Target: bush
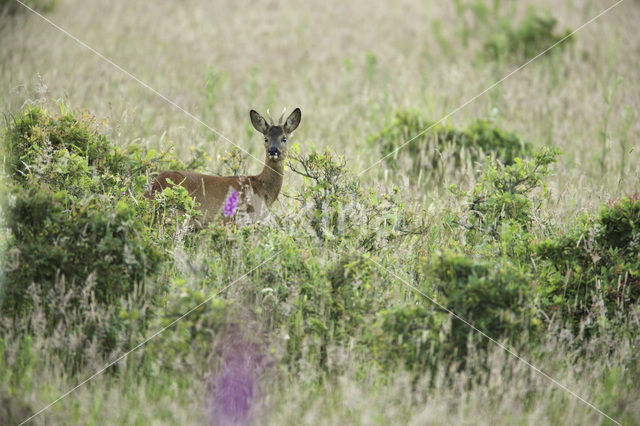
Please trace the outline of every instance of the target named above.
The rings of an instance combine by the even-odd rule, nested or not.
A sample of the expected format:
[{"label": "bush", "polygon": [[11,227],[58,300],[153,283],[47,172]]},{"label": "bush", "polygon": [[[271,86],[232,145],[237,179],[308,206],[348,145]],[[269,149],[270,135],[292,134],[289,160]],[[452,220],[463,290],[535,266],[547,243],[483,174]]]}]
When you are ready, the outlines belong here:
[{"label": "bush", "polygon": [[[144,154],[136,148],[124,153],[98,132],[91,115],[68,112],[55,117],[39,106],[27,109],[10,123],[3,133],[3,147],[8,174],[2,182],[4,191],[0,200],[8,232],[2,259],[3,272],[0,284],[0,307],[4,316],[16,319],[29,316],[36,304],[44,309],[48,333],[73,316],[83,317],[90,313],[78,313],[89,301],[105,308],[117,304],[119,300],[130,295],[159,270],[166,254],[151,227],[153,210],[149,201],[141,197],[147,185],[147,176],[157,165],[166,166],[173,161],[152,153]],[[60,309],[53,300],[62,296],[66,296],[64,309]],[[118,326],[116,321],[107,340],[113,342]],[[87,335],[88,340],[95,337],[95,330]]]},{"label": "bush", "polygon": [[553,236],[539,242],[534,248],[540,276],[539,280],[542,309],[551,317],[559,315],[568,320],[574,331],[582,330],[587,333],[599,325],[594,319],[615,321],[640,300],[640,200],[636,197],[627,197],[611,205],[602,207],[597,217],[581,216],[572,227],[565,232],[559,231]]},{"label": "bush", "polygon": [[[524,61],[532,58],[569,35],[572,31],[566,30],[561,33],[554,32],[558,21],[550,16],[539,16],[530,11],[519,25],[515,26],[511,17],[499,18],[492,28],[498,28],[495,32],[491,33],[483,45],[482,58],[486,60],[495,60],[499,61],[508,60]],[[572,38],[569,38],[547,53],[549,54],[559,52],[568,45]]]},{"label": "bush", "polygon": [[369,251],[378,249],[385,243],[410,234],[423,232],[422,228],[417,224],[414,215],[404,209],[404,205],[399,201],[397,188],[391,193],[380,194],[372,190],[364,190],[356,178],[348,172],[344,160],[328,150],[323,153],[314,152],[306,156],[292,155],[288,165],[292,171],[304,177],[305,183],[294,197],[298,208],[293,217],[298,224],[298,228],[308,230],[309,234],[314,234],[324,243],[330,243],[338,246],[356,241],[355,245]]},{"label": "bush", "polygon": [[[438,291],[444,297],[438,301],[448,309],[461,317],[492,338],[498,340],[508,336],[512,340],[528,330],[530,317],[528,313],[530,309],[528,299],[532,289],[530,276],[507,261],[488,261],[474,260],[468,257],[455,254],[446,253],[439,256],[427,266],[427,274],[435,278]],[[457,360],[463,363],[467,352],[467,341],[472,329],[460,320],[452,318],[450,334],[443,349],[445,354],[457,354]],[[488,342],[484,337],[474,349],[486,349]]]},{"label": "bush", "polygon": [[[203,286],[197,289],[190,288],[184,279],[176,278],[172,284],[172,292],[167,295],[166,300],[162,314],[153,319],[150,330],[159,330],[167,327],[187,312],[191,312],[188,316],[172,325],[170,329],[149,342],[147,350],[151,355],[144,356],[155,369],[159,368],[172,374],[184,374],[188,371],[199,371],[202,375],[206,371],[208,359],[211,355],[211,351],[216,335],[232,324],[231,318],[237,316],[236,309],[232,303],[226,303],[216,296],[220,290],[209,289]],[[198,309],[192,309],[200,304]]]},{"label": "bush", "polygon": [[20,195],[8,209],[7,214],[11,230],[10,251],[16,255],[7,269],[2,294],[2,310],[9,315],[23,315],[30,307],[28,288],[31,283],[37,283],[40,287],[40,296],[47,306],[47,293],[57,280],[63,279],[71,286],[85,286],[90,277],[96,282],[92,293],[99,304],[109,304],[132,291],[135,284],[143,282],[145,277],[157,270],[163,257],[161,252],[145,234],[144,225],[136,220],[136,210],[123,201],[114,203],[106,197],[78,199],[61,190],[53,194],[49,191],[53,188],[35,188],[21,191]]},{"label": "bush", "polygon": [[439,332],[443,327],[442,317],[435,316],[433,310],[420,306],[400,306],[382,310],[379,314],[377,320],[368,332],[365,340],[370,348],[373,356],[384,369],[393,369],[402,367],[415,372],[434,371],[438,364],[438,351],[442,337]]},{"label": "bush", "polygon": [[462,130],[439,124],[409,143],[402,145],[434,124],[419,113],[412,111],[398,111],[392,124],[371,138],[372,142],[379,147],[382,156],[389,156],[384,159],[390,166],[398,167],[398,159],[401,157],[408,160],[413,174],[423,173],[434,174],[448,163],[451,166],[460,167],[463,161],[475,162],[482,161],[489,155],[505,164],[512,164],[517,157],[525,157],[531,153],[531,145],[513,133],[505,132],[487,121],[479,120]]},{"label": "bush", "polygon": [[[48,13],[53,11],[56,5],[57,0],[22,0],[26,5],[35,10],[44,13]],[[14,0],[0,0],[0,14],[5,13],[11,15],[15,14],[19,12],[23,12],[30,13],[28,10]]]},{"label": "bush", "polygon": [[374,270],[372,264],[361,256],[354,254],[343,254],[318,275],[301,283],[299,291],[293,302],[291,315],[283,323],[288,335],[286,361],[293,365],[304,357],[304,361],[312,362],[322,369],[335,371],[342,367],[336,359],[329,359],[330,347],[346,345],[358,336],[363,326],[372,320],[372,316],[384,302],[379,289],[373,286]]},{"label": "bush", "polygon": [[[465,367],[472,328],[450,314],[454,313],[494,339],[499,340],[507,337],[514,343],[526,331],[530,331],[532,317],[529,297],[532,292],[531,277],[505,260],[501,262],[474,260],[466,256],[452,253],[444,253],[418,266],[419,275],[427,284],[420,286],[420,290],[432,300],[416,295],[419,301],[414,305],[392,307],[381,311],[373,327],[366,332],[366,339],[379,363],[385,368],[405,367],[415,372],[420,372],[426,369],[434,372],[440,362],[459,368]],[[484,336],[476,336],[473,352],[483,352],[490,344]]]},{"label": "bush", "polygon": [[[7,146],[7,160],[9,174],[16,181],[22,183],[34,178],[45,178],[47,183],[61,186],[60,178],[82,178],[93,177],[87,168],[91,167],[98,173],[121,172],[125,157],[101,135],[97,133],[96,126],[91,116],[86,113],[77,116],[71,113],[56,117],[51,116],[47,111],[41,108],[29,108],[23,112],[21,116],[12,123],[4,136]],[[78,186],[84,182],[75,182]]]},{"label": "bush", "polygon": [[372,263],[359,255],[351,254],[340,256],[342,257],[327,270],[327,277],[331,285],[331,302],[329,314],[330,320],[336,324],[335,340],[339,342],[347,339],[355,334],[356,330],[364,324],[366,319],[375,311],[375,306],[382,301],[377,300],[371,287],[371,281],[373,276]]},{"label": "bush", "polygon": [[470,193],[458,195],[466,197],[469,208],[466,215],[454,221],[469,230],[468,236],[473,243],[486,238],[496,239],[503,224],[512,224],[521,231],[526,231],[530,229],[534,205],[539,203],[541,199],[540,194],[534,194],[541,189],[543,197],[546,193],[546,185],[542,179],[550,173],[549,166],[556,161],[559,154],[558,149],[545,149],[535,153],[532,160],[523,160],[517,157],[512,165],[492,164],[486,167],[479,181]]}]

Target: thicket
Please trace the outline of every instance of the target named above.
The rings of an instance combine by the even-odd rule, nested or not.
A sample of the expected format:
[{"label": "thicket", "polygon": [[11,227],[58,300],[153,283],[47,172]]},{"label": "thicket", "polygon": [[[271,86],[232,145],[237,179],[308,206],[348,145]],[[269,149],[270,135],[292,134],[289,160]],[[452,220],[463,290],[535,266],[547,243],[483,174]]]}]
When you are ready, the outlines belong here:
[{"label": "thicket", "polygon": [[398,161],[408,162],[412,174],[424,173],[433,176],[442,176],[444,167],[459,167],[465,162],[484,162],[488,157],[510,165],[517,158],[527,157],[532,151],[532,145],[513,133],[504,131],[488,121],[479,120],[462,129],[455,129],[449,125],[437,124],[427,119],[418,111],[405,110],[396,112],[393,122],[379,133],[371,137],[372,143],[378,150],[389,166],[398,167]]},{"label": "thicket", "polygon": [[[24,326],[27,331],[39,326],[34,321],[36,310],[45,317],[45,333],[50,334],[61,327],[71,329],[82,325],[87,341],[97,339],[105,352],[113,350],[120,331],[126,326],[126,317],[117,307],[122,299],[133,296],[152,302],[153,290],[145,288],[167,258],[166,240],[151,227],[157,211],[142,195],[147,187],[148,175],[159,167],[185,167],[168,154],[144,153],[135,146],[122,150],[111,143],[99,131],[99,126],[89,114],[62,110],[60,114],[51,114],[42,107],[31,107],[11,119],[3,133],[4,172],[0,202],[7,232],[3,250],[0,295],[0,308],[4,318],[9,318],[13,327]],[[89,304],[111,310],[110,320],[101,319],[85,322],[90,316],[85,312]]]},{"label": "thicket", "polygon": [[544,284],[541,295],[542,307],[548,314],[567,319],[575,331],[588,334],[624,320],[624,314],[640,301],[640,199],[635,195],[621,199],[602,207],[597,216],[582,214],[568,230],[561,230],[535,244],[533,250],[539,272],[539,281]]},{"label": "thicket", "polygon": [[[459,33],[463,45],[468,45],[470,39],[483,40],[481,49],[478,55],[480,61],[489,63],[514,62],[523,62],[532,58],[541,53],[548,48],[563,40],[546,54],[556,55],[569,45],[572,40],[569,36],[570,30],[557,31],[558,20],[549,13],[539,13],[533,8],[528,9],[523,18],[517,17],[515,8],[497,1],[490,7],[484,2],[476,0],[456,0],[456,9],[462,23]],[[474,19],[464,19],[467,14]]]},{"label": "thicket", "polygon": [[487,167],[477,184],[467,193],[458,192],[454,186],[452,191],[465,201],[467,208],[449,217],[452,226],[461,226],[466,244],[464,251],[500,262],[509,262],[528,275],[535,286],[530,294],[529,300],[539,319],[547,323],[559,320],[576,333],[601,330],[623,325],[630,308],[638,304],[640,293],[638,277],[640,265],[639,235],[640,219],[640,202],[636,196],[626,197],[604,206],[597,216],[583,214],[567,229],[559,229],[550,225],[544,225],[541,216],[541,208],[548,191],[543,178],[550,173],[549,166],[558,160],[558,150],[545,149],[534,154],[531,160],[517,160],[510,166],[495,164]]},{"label": "thicket", "polygon": [[347,171],[346,161],[328,149],[323,152],[313,152],[302,157],[298,152],[292,155],[288,165],[293,172],[303,176],[304,182],[301,188],[292,198],[296,201],[296,209],[292,217],[301,226],[311,230],[321,242],[337,247],[347,245],[368,251],[380,249],[395,239],[426,231],[413,211],[406,209],[400,198],[399,189],[395,186],[391,192],[381,193],[372,189],[363,188],[356,177]]},{"label": "thicket", "polygon": [[486,60],[516,60],[521,61],[531,59],[562,40],[550,53],[559,54],[571,40],[570,36],[564,40],[572,31],[566,30],[556,33],[557,19],[551,16],[540,16],[530,12],[525,17],[517,26],[513,24],[513,19],[498,19],[495,32],[491,34],[483,44],[482,56]]}]

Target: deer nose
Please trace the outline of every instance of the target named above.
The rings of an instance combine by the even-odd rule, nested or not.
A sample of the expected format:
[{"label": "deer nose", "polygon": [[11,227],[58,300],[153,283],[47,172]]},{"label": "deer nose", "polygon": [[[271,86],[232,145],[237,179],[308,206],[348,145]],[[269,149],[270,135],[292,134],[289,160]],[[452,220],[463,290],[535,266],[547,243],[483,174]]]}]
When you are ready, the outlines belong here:
[{"label": "deer nose", "polygon": [[269,158],[273,158],[276,159],[279,157],[280,153],[280,151],[276,148],[272,147],[274,148],[269,148],[268,153]]}]

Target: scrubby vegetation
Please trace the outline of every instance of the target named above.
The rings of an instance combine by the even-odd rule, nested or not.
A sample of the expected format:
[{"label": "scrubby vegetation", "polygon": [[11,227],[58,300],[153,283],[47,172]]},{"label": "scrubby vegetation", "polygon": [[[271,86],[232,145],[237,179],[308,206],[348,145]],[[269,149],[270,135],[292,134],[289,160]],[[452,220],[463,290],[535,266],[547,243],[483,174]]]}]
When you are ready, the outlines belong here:
[{"label": "scrubby vegetation", "polygon": [[[8,232],[2,259],[2,286],[0,290],[0,307],[10,329],[28,333],[39,327],[46,334],[83,331],[74,338],[83,340],[66,355],[81,363],[83,356],[81,346],[93,341],[105,355],[114,350],[130,318],[120,307],[121,300],[134,296],[140,297],[139,302],[151,301],[157,289],[146,280],[157,272],[168,257],[163,247],[163,235],[151,233],[154,211],[147,200],[139,196],[147,187],[147,174],[157,167],[186,167],[178,161],[170,161],[164,156],[154,157],[153,152],[144,155],[136,149],[123,152],[99,133],[98,126],[89,114],[69,112],[53,115],[42,108],[28,108],[15,117],[3,133],[6,176],[3,180],[2,207]],[[87,307],[92,306],[109,311],[105,318],[87,317]],[[176,207],[166,200],[176,191],[167,191],[158,210]],[[190,202],[190,198],[183,194],[183,198]],[[42,316],[36,321],[36,312]]]},{"label": "scrubby vegetation", "polygon": [[[460,167],[464,161],[472,163],[493,158],[507,164],[513,163],[516,158],[521,158],[530,154],[532,150],[531,145],[516,135],[504,131],[484,120],[477,121],[462,131],[426,120],[419,112],[407,111],[398,111],[395,116],[393,123],[371,139],[373,144],[380,150],[380,154],[390,165],[410,171],[417,176],[423,174],[442,177],[446,172]],[[404,160],[400,163],[399,156]]]},{"label": "scrubby vegetation", "polygon": [[538,260],[542,278],[546,284],[545,288],[546,296],[544,302],[547,311],[557,311],[563,318],[570,318],[573,322],[573,328],[584,333],[586,329],[598,328],[602,320],[609,326],[617,321],[622,314],[637,305],[640,295],[640,236],[640,200],[635,196],[625,197],[602,208],[597,216],[583,215],[568,230],[549,237],[534,245],[534,254]]},{"label": "scrubby vegetation", "polygon": [[557,43],[559,48],[553,51],[554,55],[563,49],[570,41],[568,30],[556,34],[555,29],[558,20],[550,16],[538,16],[529,12],[518,26],[514,26],[511,19],[500,19],[497,26],[498,31],[492,34],[484,44],[484,58],[491,60],[508,59],[506,60],[530,59]]},{"label": "scrubby vegetation", "polygon": [[456,0],[455,5],[460,16],[469,15],[475,17],[474,24],[470,26],[465,19],[459,32],[463,44],[468,44],[471,38],[483,39],[481,51],[477,55],[481,61],[511,62],[529,60],[557,43],[557,48],[546,52],[552,55],[559,54],[571,41],[571,30],[556,31],[558,20],[549,13],[542,13],[533,8],[529,8],[525,11],[524,16],[518,16],[519,10],[496,1],[489,5],[482,1]]},{"label": "scrubby vegetation", "polygon": [[[134,4],[101,12],[130,26],[128,37],[181,66],[151,73],[138,48],[129,52],[129,43],[114,42],[117,52],[92,42],[156,86],[250,152],[244,153],[129,85],[126,78],[94,67],[70,45],[56,51],[64,60],[39,64],[39,57],[51,58],[28,15],[1,17],[15,21],[0,27],[9,55],[0,50],[1,86],[13,88],[0,96],[5,117],[0,134],[0,424],[19,423],[79,384],[78,388],[31,421],[35,424],[471,424],[580,424],[639,423],[640,267],[640,200],[637,194],[639,152],[630,149],[640,133],[634,120],[639,100],[625,94],[638,88],[637,60],[616,50],[637,38],[634,23],[618,15],[605,29],[620,31],[605,49],[591,49],[607,31],[583,32],[572,38],[570,49],[555,51],[441,124],[437,119],[566,34],[555,29],[575,26],[574,9],[592,17],[592,6],[537,7],[462,1],[424,13],[426,5],[408,3],[402,15],[371,10],[380,26],[365,32],[347,3],[329,4],[292,30],[298,40],[329,39],[310,56],[293,49],[255,43],[256,32],[240,25],[237,16],[275,36],[260,6],[192,6],[212,26],[234,32],[234,43],[222,43],[209,60],[194,41],[213,37],[195,21],[164,20],[164,13]],[[274,111],[283,98],[299,99],[306,118],[291,139],[282,193],[264,222],[240,225],[219,220],[202,229],[193,229],[199,207],[182,188],[168,189],[149,200],[145,195],[149,182],[160,170],[181,169],[238,175],[257,171],[248,154],[263,157],[262,144],[246,117],[245,102]],[[57,71],[19,89],[26,74],[48,70],[53,62]],[[58,22],[72,6],[59,1],[48,13]],[[598,87],[600,97],[581,98],[586,87]],[[280,17],[294,18],[303,8],[292,5]],[[256,66],[261,55],[283,59]],[[359,172],[383,157],[383,162],[363,175]],[[87,29],[67,23],[78,36]],[[290,68],[306,77],[290,79]],[[325,29],[344,28],[339,37]],[[26,58],[25,43],[36,53]],[[393,62],[404,56],[411,65]]]},{"label": "scrubby vegetation", "polygon": [[[300,207],[265,224],[239,227],[216,223],[201,232],[189,231],[187,218],[198,208],[180,189],[168,190],[158,197],[159,206],[143,197],[149,175],[160,167],[187,167],[166,154],[154,156],[136,149],[123,151],[109,142],[86,113],[49,114],[44,108],[29,108],[14,118],[4,132],[7,162],[3,206],[8,231],[3,260],[2,305],[4,338],[16,332],[61,339],[56,356],[80,370],[89,356],[82,345],[107,356],[129,349],[135,340],[168,325],[195,306],[203,305],[152,342],[149,355],[133,357],[144,368],[185,372],[184,358],[190,371],[207,372],[216,338],[246,316],[261,324],[260,333],[276,353],[272,361],[288,372],[314,368],[319,381],[354,367],[337,353],[347,350],[371,368],[373,362],[382,371],[411,371],[415,381],[444,369],[448,381],[456,377],[455,372],[491,368],[480,356],[468,367],[469,351],[489,353],[490,342],[483,338],[471,345],[474,330],[450,314],[454,312],[488,335],[516,346],[541,339],[545,330],[558,324],[584,337],[620,330],[629,318],[623,313],[636,309],[640,290],[638,277],[639,259],[640,200],[625,198],[603,209],[597,219],[580,218],[569,233],[557,236],[550,227],[537,225],[534,219],[544,194],[544,180],[559,152],[545,149],[528,159],[515,158],[508,166],[496,160],[488,163],[478,183],[467,193],[458,194],[468,209],[449,213],[452,241],[441,227],[439,252],[427,238],[432,231],[397,200],[397,191],[384,195],[364,188],[332,152],[292,155],[289,168],[306,179],[293,199]],[[393,251],[412,240],[415,248],[432,255],[403,259],[404,268],[414,268],[418,292],[399,298],[397,291],[385,284],[393,275],[375,265],[393,258]],[[240,265],[254,279],[232,292],[238,300],[224,298],[218,293]],[[168,209],[174,212],[169,218],[158,213]]]}]

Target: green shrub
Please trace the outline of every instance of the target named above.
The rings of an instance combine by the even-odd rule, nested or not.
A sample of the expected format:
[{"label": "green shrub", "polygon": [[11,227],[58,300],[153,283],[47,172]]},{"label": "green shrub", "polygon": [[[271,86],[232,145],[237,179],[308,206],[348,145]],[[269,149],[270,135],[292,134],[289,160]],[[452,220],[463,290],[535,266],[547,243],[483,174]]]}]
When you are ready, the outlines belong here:
[{"label": "green shrub", "polygon": [[56,284],[56,279],[64,278],[70,286],[84,286],[91,275],[95,278],[94,295],[98,303],[108,304],[129,293],[136,283],[142,283],[145,277],[156,270],[163,257],[161,252],[145,235],[144,224],[136,220],[136,210],[124,201],[114,203],[106,197],[77,199],[62,191],[52,194],[49,188],[33,188],[21,192],[7,212],[12,235],[11,250],[19,254],[7,272],[2,294],[2,306],[5,313],[24,314],[29,307],[28,284],[39,283],[41,292],[40,296],[45,298],[49,288]]},{"label": "green shrub", "polygon": [[[432,174],[448,163],[458,167],[465,161],[473,163],[480,161],[484,162],[484,158],[488,155],[506,164],[511,164],[519,157],[524,157],[532,153],[531,145],[513,133],[505,132],[487,121],[479,120],[462,130],[439,124],[433,126],[434,123],[424,118],[420,113],[413,111],[398,111],[392,124],[371,138],[372,142],[380,149],[380,153],[389,165],[397,167],[399,157],[409,159],[413,174],[417,174],[421,171]],[[409,143],[404,144],[431,126],[432,128]]]},{"label": "green shrub", "polygon": [[299,228],[316,235],[321,242],[336,245],[349,244],[369,250],[375,250],[385,243],[409,234],[422,232],[413,213],[406,211],[399,199],[397,187],[392,193],[379,194],[372,190],[364,190],[356,178],[347,170],[345,161],[329,150],[322,153],[313,152],[307,156],[292,155],[288,165],[292,171],[304,177],[304,185],[293,198],[298,202],[293,217]]},{"label": "green shrub", "polygon": [[614,321],[629,308],[640,301],[640,199],[627,197],[609,206],[602,207],[597,217],[581,216],[572,227],[565,232],[559,230],[555,235],[544,240],[535,245],[536,263],[539,269],[539,279],[541,306],[549,317],[558,316],[570,321],[575,332],[582,328],[586,332],[598,326],[596,321],[584,321],[589,318]]},{"label": "green shrub", "polygon": [[[461,255],[445,253],[437,257],[428,265],[426,274],[435,278],[438,292],[444,297],[438,299],[443,306],[455,313],[492,338],[498,340],[505,337],[516,338],[529,328],[530,310],[528,299],[532,289],[532,280],[530,276],[506,260],[490,261],[475,260]],[[467,342],[469,334],[473,332],[470,326],[457,319],[451,319],[451,330],[442,350],[444,354],[457,354],[456,358],[463,362],[467,352]],[[478,340],[478,346],[473,349],[487,348],[488,341],[484,338]]]},{"label": "green shrub", "polygon": [[[500,341],[505,337],[516,343],[523,332],[530,331],[533,323],[532,310],[528,299],[532,292],[532,280],[530,276],[507,261],[485,261],[475,260],[463,255],[444,253],[418,266],[419,276],[429,284],[420,286],[420,290],[439,304],[422,296],[415,295],[418,301],[416,305],[398,306],[381,310],[376,323],[365,332],[365,340],[384,369],[402,366],[416,372],[427,370],[434,372],[441,362],[449,366],[464,367],[467,358],[470,334],[474,333],[469,325],[452,316],[449,312],[453,312],[492,338]],[[490,343],[484,336],[475,336],[473,351],[478,352],[484,351]]]},{"label": "green shrub", "polygon": [[357,254],[344,254],[318,275],[302,282],[294,303],[290,318],[286,318],[284,325],[288,336],[286,362],[294,364],[304,356],[305,361],[314,363],[323,369],[335,370],[341,366],[328,362],[328,347],[344,345],[359,335],[362,327],[371,320],[378,307],[384,303],[379,289],[372,286],[374,271],[371,263]]},{"label": "green shrub", "polygon": [[[201,224],[197,218],[201,214],[200,205],[189,195],[189,191],[181,185],[164,188],[162,192],[157,193],[154,198],[155,204],[155,208],[153,216],[153,222],[158,225],[159,233],[174,236],[173,243],[185,236],[186,231],[197,228],[201,230]],[[176,184],[176,182],[172,182],[168,179],[169,182]]]},{"label": "green shrub", "polygon": [[73,188],[79,195],[89,191],[104,193],[112,191],[116,185],[129,185],[131,190],[142,191],[147,188],[146,171],[153,172],[159,169],[192,169],[201,166],[201,156],[199,152],[195,152],[195,160],[188,165],[181,162],[166,153],[157,153],[153,150],[144,153],[137,145],[132,145],[124,152],[118,147],[107,140],[106,136],[99,133],[99,127],[94,118],[86,111],[81,113],[65,112],[63,106],[61,115],[52,115],[43,108],[33,107],[25,110],[10,123],[3,135],[3,152],[6,159],[7,170],[11,179],[19,183],[36,180],[54,187]]},{"label": "green shrub", "polygon": [[618,249],[624,254],[637,254],[640,243],[640,200],[637,194],[632,197],[624,197],[619,201],[604,207],[600,210],[598,221],[601,227],[598,235],[599,243],[604,247],[614,249]]},{"label": "green shrub", "polygon": [[[0,201],[8,232],[2,262],[3,273],[0,277],[0,308],[4,316],[16,319],[29,316],[37,305],[44,310],[48,333],[73,318],[81,322],[84,315],[81,308],[90,301],[98,306],[110,307],[144,287],[145,282],[158,271],[166,256],[161,237],[151,227],[153,211],[150,202],[141,196],[147,185],[147,174],[159,165],[166,166],[173,161],[152,153],[144,154],[136,147],[124,153],[98,132],[96,124],[90,115],[68,112],[55,117],[41,107],[27,109],[10,123],[2,135],[8,175],[2,181],[3,191]],[[117,329],[125,324],[116,319],[107,335],[105,350],[112,349]],[[54,301],[65,295],[66,306],[62,312]],[[95,337],[96,330],[85,336],[90,340]]]},{"label": "green shrub", "polygon": [[[53,11],[56,5],[57,0],[22,0],[26,5],[35,10],[44,13],[48,13]],[[15,14],[19,12],[23,12],[30,13],[28,10],[14,0],[0,0],[0,14],[5,13],[11,15]]]},{"label": "green shrub", "polygon": [[335,334],[335,340],[340,341],[354,335],[356,331],[375,310],[375,306],[379,304],[381,300],[376,300],[371,284],[373,274],[371,262],[356,254],[344,255],[327,270],[327,277],[331,285],[331,302],[329,314],[329,320],[340,324]]},{"label": "green shrub", "polygon": [[[89,170],[77,170],[78,167],[91,167],[102,173],[110,171],[114,168],[120,168],[124,158],[103,136],[98,134],[91,116],[85,113],[81,115],[69,114],[53,117],[46,110],[39,108],[29,108],[23,112],[21,116],[12,123],[4,136],[7,144],[7,161],[9,173],[13,179],[19,182],[26,182],[29,178],[45,176],[51,180],[46,183],[61,184],[57,180],[64,171],[73,177],[87,177]],[[67,165],[71,170],[62,169]],[[58,164],[62,162],[71,164]]]},{"label": "green shrub", "polygon": [[[216,334],[230,325],[237,309],[232,302],[226,303],[219,297],[215,297],[219,291],[202,286],[197,289],[192,288],[183,278],[175,278],[171,286],[172,291],[166,295],[163,312],[153,319],[150,329],[154,331],[164,329],[188,312],[192,312],[171,326],[168,330],[149,342],[147,350],[152,355],[146,357],[149,362],[157,368],[177,374],[183,374],[189,371],[198,371],[203,375],[208,367],[207,360],[211,355],[211,351]],[[198,309],[192,310],[199,305]]]},{"label": "green shrub", "polygon": [[[4,424],[18,424],[36,410],[23,398],[18,397],[20,390],[31,385],[35,377],[34,370],[35,358],[37,358],[37,354],[33,346],[33,339],[29,336],[20,336],[10,343],[5,337],[0,337],[0,384],[0,421]],[[15,358],[16,362],[10,362],[14,360]]]},{"label": "green shrub", "polygon": [[546,186],[543,179],[550,173],[549,166],[556,161],[559,154],[559,150],[546,148],[533,154],[533,160],[523,160],[517,157],[512,165],[492,164],[487,166],[483,172],[480,180],[468,194],[459,194],[467,198],[469,207],[466,217],[459,218],[455,221],[469,230],[468,236],[473,243],[487,237],[494,239],[499,236],[499,231],[504,224],[513,224],[519,229],[526,232],[530,227],[534,205],[539,205],[541,199],[540,195],[546,195]]},{"label": "green shrub", "polygon": [[[572,31],[566,30],[561,33],[554,32],[558,21],[550,16],[539,16],[530,11],[518,26],[514,25],[512,17],[499,18],[491,29],[496,29],[487,38],[483,45],[482,57],[486,60],[512,60],[523,61],[532,58],[569,35]],[[566,40],[547,53],[557,53],[567,46],[572,38],[567,38]]]},{"label": "green shrub", "polygon": [[379,314],[377,320],[367,332],[365,340],[374,358],[384,369],[391,369],[402,367],[415,372],[434,371],[438,364],[439,349],[442,337],[441,332],[444,325],[442,321],[444,317],[435,315],[432,307],[414,306],[400,306],[382,310]]}]

